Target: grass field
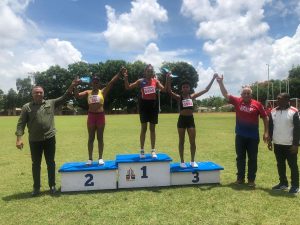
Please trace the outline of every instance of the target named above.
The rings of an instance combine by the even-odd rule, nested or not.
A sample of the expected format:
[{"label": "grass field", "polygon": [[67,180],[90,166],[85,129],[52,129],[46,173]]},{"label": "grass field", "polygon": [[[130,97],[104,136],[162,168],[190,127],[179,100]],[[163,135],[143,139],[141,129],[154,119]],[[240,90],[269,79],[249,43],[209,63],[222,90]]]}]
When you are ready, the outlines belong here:
[{"label": "grass field", "polygon": [[[24,136],[25,146],[22,151],[16,150],[14,133],[18,117],[0,117],[0,172],[0,224],[149,224],[288,224],[295,225],[300,224],[300,196],[295,197],[285,192],[277,192],[269,190],[278,180],[274,153],[268,151],[264,143],[260,143],[258,164],[257,185],[256,189],[252,189],[245,186],[236,186],[232,184],[236,177],[234,142],[234,130],[235,116],[231,113],[218,114],[195,114],[197,134],[196,142],[197,146],[196,161],[212,161],[223,166],[225,170],[221,172],[221,185],[213,185],[152,188],[146,188],[123,190],[63,193],[53,197],[48,194],[47,175],[45,161],[42,162],[42,195],[36,198],[31,198],[30,194],[32,190],[31,163],[27,135]],[[57,169],[65,162],[87,160],[87,148],[86,116],[56,116],[57,146],[56,159]],[[139,150],[139,122],[138,115],[108,115],[106,121],[104,159],[114,159],[116,154],[135,153]],[[175,162],[179,160],[177,148],[178,142],[176,126],[178,114],[161,114],[159,118],[159,124],[157,128],[157,151],[169,154]],[[187,141],[185,154],[186,162],[190,159],[189,150]],[[145,150],[150,151],[148,134]],[[60,187],[60,175],[57,174],[57,187]],[[97,158],[96,151],[93,158]]]}]

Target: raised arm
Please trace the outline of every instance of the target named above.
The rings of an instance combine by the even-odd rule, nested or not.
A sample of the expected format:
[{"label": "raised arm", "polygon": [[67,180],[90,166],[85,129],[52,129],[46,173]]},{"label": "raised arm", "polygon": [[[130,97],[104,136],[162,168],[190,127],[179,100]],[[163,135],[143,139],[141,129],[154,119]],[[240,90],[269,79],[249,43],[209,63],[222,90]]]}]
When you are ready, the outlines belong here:
[{"label": "raised arm", "polygon": [[222,77],[218,76],[216,79],[220,87],[221,92],[225,99],[226,97],[227,101],[229,99],[229,95],[224,85],[223,80],[223,75],[220,76]]},{"label": "raised arm", "polygon": [[176,94],[177,93],[172,92],[171,87],[171,76],[168,74],[166,77],[166,83],[165,87],[166,85],[166,90],[169,95],[174,99],[178,101],[180,100],[180,95]]},{"label": "raised arm", "polygon": [[64,95],[58,98],[54,99],[54,101],[55,107],[56,107],[64,103],[67,99],[71,97],[75,88],[80,82],[79,78],[78,77],[74,79],[71,84],[68,88]]},{"label": "raised arm", "polygon": [[126,68],[124,72],[123,71],[124,81],[125,89],[128,90],[134,89],[135,88],[139,86],[140,84],[140,79],[137,80],[133,83],[129,84],[128,79],[128,73]]},{"label": "raised arm", "polygon": [[200,96],[208,92],[210,89],[214,81],[218,76],[219,75],[215,73],[213,76],[213,77],[210,82],[204,90],[198,92],[191,95],[191,98],[194,99],[195,99]]},{"label": "raised arm", "polygon": [[110,80],[106,87],[102,89],[102,92],[105,98],[107,94],[110,90],[115,82],[120,79],[121,75],[124,72],[122,71],[127,69],[123,67],[122,67],[118,73]]}]

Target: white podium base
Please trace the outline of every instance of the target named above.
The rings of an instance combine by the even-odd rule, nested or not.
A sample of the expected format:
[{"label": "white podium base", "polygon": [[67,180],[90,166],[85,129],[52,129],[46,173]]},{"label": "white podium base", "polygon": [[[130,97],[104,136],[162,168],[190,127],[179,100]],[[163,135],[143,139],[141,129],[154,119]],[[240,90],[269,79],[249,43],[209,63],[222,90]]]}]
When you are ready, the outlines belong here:
[{"label": "white podium base", "polygon": [[61,174],[61,192],[76,191],[103,190],[106,189],[117,189],[117,169],[115,161],[106,161],[104,165],[100,166],[97,162],[93,162],[92,166],[88,166],[83,162],[78,162],[66,163],[58,170]]},{"label": "white podium base", "polygon": [[118,188],[132,188],[143,187],[166,186],[170,186],[170,161],[172,160],[168,155],[164,154],[157,154],[157,158],[153,159],[150,154],[146,154],[144,159],[140,159],[139,154],[132,154],[128,155],[117,155],[116,160],[118,167],[119,176],[118,183]]},{"label": "white podium base", "polygon": [[198,162],[198,168],[192,168],[189,163],[185,163],[189,166],[186,168],[180,168],[179,163],[173,163],[170,165],[171,179],[171,185],[188,185],[203,184],[207,184],[220,183],[220,170],[223,170],[224,168],[212,162]]}]

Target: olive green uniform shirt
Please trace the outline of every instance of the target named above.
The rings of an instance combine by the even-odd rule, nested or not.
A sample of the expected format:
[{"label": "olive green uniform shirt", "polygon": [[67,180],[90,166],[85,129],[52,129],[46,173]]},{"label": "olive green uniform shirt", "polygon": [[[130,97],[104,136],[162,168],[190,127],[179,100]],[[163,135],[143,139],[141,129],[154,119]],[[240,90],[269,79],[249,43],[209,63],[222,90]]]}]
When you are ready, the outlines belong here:
[{"label": "olive green uniform shirt", "polygon": [[43,100],[41,104],[37,104],[33,102],[28,103],[23,106],[21,112],[20,117],[17,124],[16,135],[21,137],[24,133],[25,126],[27,125],[28,129],[29,137],[29,141],[42,141],[50,138],[55,136],[56,131],[55,127],[54,118],[55,108],[64,103],[70,95],[66,92],[64,95],[56,99]]}]

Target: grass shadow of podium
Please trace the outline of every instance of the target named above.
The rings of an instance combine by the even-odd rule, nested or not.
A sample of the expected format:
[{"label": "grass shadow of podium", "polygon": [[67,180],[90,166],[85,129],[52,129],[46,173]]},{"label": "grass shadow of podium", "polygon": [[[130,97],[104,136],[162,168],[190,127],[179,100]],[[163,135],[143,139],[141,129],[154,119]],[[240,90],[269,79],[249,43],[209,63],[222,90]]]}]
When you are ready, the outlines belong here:
[{"label": "grass shadow of podium", "polygon": [[164,190],[173,189],[177,189],[192,188],[199,189],[202,191],[206,191],[220,186],[222,185],[218,184],[214,183],[215,184],[202,184],[192,185],[194,184],[188,185],[184,185],[164,186],[146,187],[126,188],[122,188],[106,190],[100,190],[82,191],[62,192],[59,194],[64,195],[75,195],[86,194],[105,193],[112,193],[137,192],[145,191],[157,193],[161,193]]},{"label": "grass shadow of podium", "polygon": [[192,185],[194,184],[188,185],[181,185],[165,186],[149,187],[127,188],[112,189],[106,190],[99,190],[79,191],[65,192],[61,192],[61,189],[59,188],[57,193],[53,195],[50,195],[49,191],[47,190],[43,191],[42,190],[38,196],[34,197],[30,194],[33,192],[26,192],[18,193],[2,197],[2,200],[8,202],[8,201],[21,200],[35,198],[42,197],[48,195],[49,195],[53,197],[59,197],[62,195],[78,195],[85,194],[83,195],[89,194],[102,193],[106,193],[127,192],[135,192],[146,191],[150,192],[159,193],[163,190],[172,189],[177,189],[192,188],[199,189],[202,191],[207,191],[217,187],[221,187],[222,185],[218,183],[213,183],[215,184],[200,184]]}]

